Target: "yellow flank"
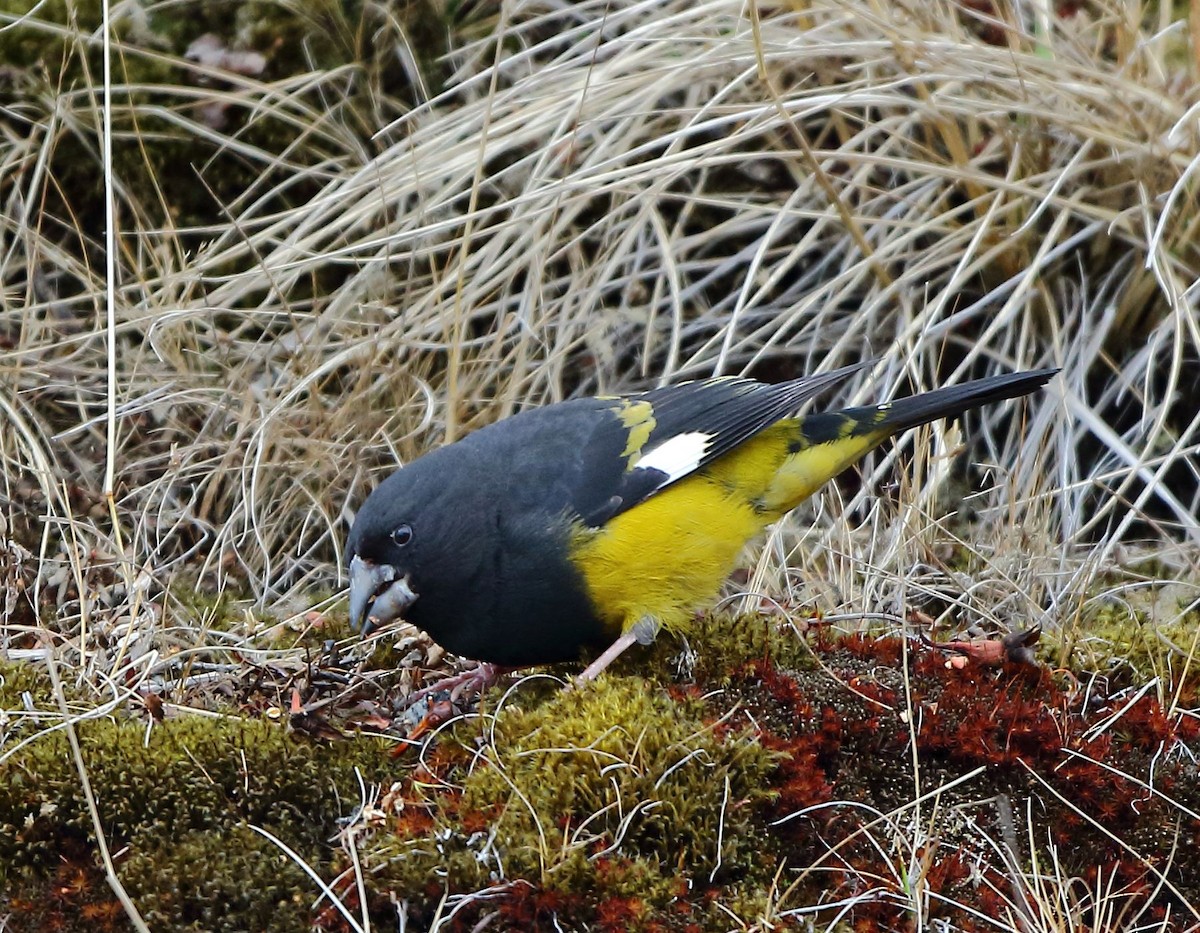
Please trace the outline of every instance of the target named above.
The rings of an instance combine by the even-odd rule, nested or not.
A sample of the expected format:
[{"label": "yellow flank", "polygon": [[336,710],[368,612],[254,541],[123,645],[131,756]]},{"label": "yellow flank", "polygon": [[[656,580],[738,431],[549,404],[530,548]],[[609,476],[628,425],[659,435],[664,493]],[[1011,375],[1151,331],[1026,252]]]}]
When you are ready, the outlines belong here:
[{"label": "yellow flank", "polygon": [[580,531],[572,549],[572,560],[581,571],[594,607],[604,623],[614,632],[626,630],[646,617],[669,629],[685,628],[694,610],[711,600],[732,568],[745,543],[762,529],[764,520],[743,496],[733,495],[701,472],[673,485],[616,517],[598,529]]},{"label": "yellow flank", "polygon": [[798,419],[787,419],[772,425],[709,465],[617,516],[600,528],[579,530],[571,549],[573,562],[583,575],[594,607],[613,632],[627,630],[642,619],[653,619],[667,629],[685,628],[696,610],[710,604],[734,566],[744,546],[766,526],[796,506],[886,438],[888,430],[852,437],[856,424],[848,417],[838,439],[811,445],[805,444]]},{"label": "yellow flank", "polygon": [[[761,499],[762,507],[775,518],[781,517],[814,494],[820,487],[852,465],[889,436],[890,432],[884,430],[852,437],[851,432],[855,425],[848,419],[842,437],[834,441],[803,447],[798,451],[785,457]],[[796,421],[776,425],[771,430],[786,428],[792,437],[796,437]]]}]

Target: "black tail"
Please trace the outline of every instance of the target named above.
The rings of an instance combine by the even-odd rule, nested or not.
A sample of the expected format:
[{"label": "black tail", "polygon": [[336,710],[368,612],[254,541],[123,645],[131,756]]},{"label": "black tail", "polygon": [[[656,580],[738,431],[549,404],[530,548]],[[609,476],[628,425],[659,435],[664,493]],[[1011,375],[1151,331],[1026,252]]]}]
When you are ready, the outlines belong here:
[{"label": "black tail", "polygon": [[[882,420],[875,421],[874,429],[885,428],[895,433],[932,421],[956,416],[970,409],[994,402],[1024,396],[1045,385],[1059,370],[1055,368],[992,376],[963,384],[941,388],[922,394],[897,399],[891,403]],[[880,408],[866,407],[858,410],[853,409],[845,414],[878,415]]]}]

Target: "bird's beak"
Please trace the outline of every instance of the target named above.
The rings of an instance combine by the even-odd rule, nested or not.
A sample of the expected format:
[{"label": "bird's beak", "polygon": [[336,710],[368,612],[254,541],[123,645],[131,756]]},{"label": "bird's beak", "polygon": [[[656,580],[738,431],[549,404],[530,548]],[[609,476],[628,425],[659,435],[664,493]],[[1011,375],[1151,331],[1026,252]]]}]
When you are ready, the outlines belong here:
[{"label": "bird's beak", "polygon": [[361,627],[364,637],[376,627],[399,618],[405,609],[418,598],[409,585],[407,576],[396,580],[396,568],[386,564],[376,564],[356,556],[350,561],[350,623],[355,631]]}]

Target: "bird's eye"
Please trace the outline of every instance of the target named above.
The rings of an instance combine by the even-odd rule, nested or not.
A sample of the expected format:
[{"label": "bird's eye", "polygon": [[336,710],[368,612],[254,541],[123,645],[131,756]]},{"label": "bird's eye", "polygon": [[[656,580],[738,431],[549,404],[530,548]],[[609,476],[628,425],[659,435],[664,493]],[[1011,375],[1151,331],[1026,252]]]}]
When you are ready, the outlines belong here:
[{"label": "bird's eye", "polygon": [[392,532],[391,537],[394,544],[398,547],[403,547],[409,544],[413,537],[413,531],[410,525],[406,524],[402,524]]}]

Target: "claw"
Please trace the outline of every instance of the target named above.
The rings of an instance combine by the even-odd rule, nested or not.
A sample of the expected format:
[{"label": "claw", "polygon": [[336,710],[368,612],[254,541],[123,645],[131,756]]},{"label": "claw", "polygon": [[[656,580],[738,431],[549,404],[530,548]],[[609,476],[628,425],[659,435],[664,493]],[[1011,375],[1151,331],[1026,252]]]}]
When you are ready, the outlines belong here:
[{"label": "claw", "polygon": [[456,701],[466,696],[476,695],[496,683],[501,675],[512,669],[499,667],[489,663],[481,663],[476,667],[437,681],[433,684],[416,691],[408,697],[409,706],[423,699],[441,692],[449,691],[450,701]]}]

